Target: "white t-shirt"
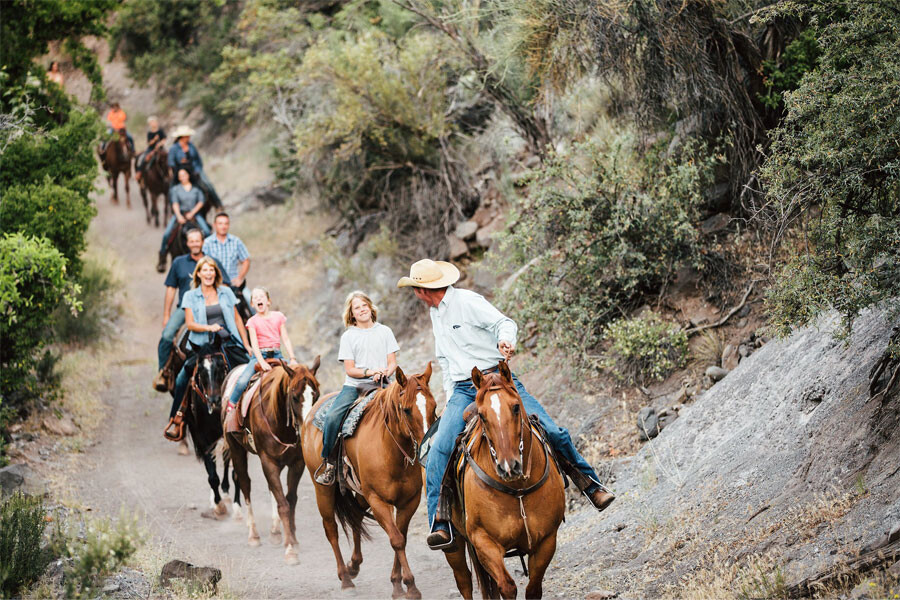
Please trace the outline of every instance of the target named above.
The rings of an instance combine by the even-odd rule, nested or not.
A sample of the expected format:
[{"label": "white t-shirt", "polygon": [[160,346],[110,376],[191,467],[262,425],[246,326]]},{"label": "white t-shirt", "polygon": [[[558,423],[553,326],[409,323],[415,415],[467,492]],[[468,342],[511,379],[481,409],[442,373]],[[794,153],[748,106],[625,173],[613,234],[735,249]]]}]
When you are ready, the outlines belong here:
[{"label": "white t-shirt", "polygon": [[[371,328],[365,329],[354,326],[349,327],[341,336],[338,357],[338,361],[353,360],[356,368],[378,370],[387,368],[387,354],[398,352],[399,346],[391,329],[386,326],[376,322]],[[373,383],[373,378],[353,378],[348,375],[343,385],[357,387],[364,383]]]}]

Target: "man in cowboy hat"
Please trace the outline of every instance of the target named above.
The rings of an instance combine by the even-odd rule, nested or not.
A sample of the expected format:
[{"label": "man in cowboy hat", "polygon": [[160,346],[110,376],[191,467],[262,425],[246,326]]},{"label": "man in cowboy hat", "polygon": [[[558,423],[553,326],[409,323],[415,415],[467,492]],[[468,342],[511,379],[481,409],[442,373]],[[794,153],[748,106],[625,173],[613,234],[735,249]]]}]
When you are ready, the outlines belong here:
[{"label": "man in cowboy hat", "polygon": [[[463,411],[475,398],[477,392],[471,380],[472,367],[489,372],[496,369],[499,362],[510,358],[515,352],[517,325],[479,294],[452,286],[460,277],[458,269],[450,263],[425,259],[412,264],[409,276],[398,280],[398,287],[411,287],[416,297],[429,307],[435,339],[435,353],[442,370],[444,391],[448,400],[432,442],[427,461],[426,476],[427,509],[431,531],[426,543],[433,549],[444,549],[453,543],[449,524],[435,519],[441,482],[457,436],[464,428]],[[513,379],[527,413],[537,415],[558,456],[574,468],[564,468],[592,504],[601,512],[614,500],[615,496],[602,486],[594,470],[576,450],[567,430],[557,425],[534,397],[529,394],[522,383],[513,374]]]},{"label": "man in cowboy hat", "polygon": [[190,140],[196,131],[185,125],[181,125],[172,133],[175,142],[169,150],[167,162],[172,176],[172,187],[178,184],[177,173],[180,168],[185,168],[191,176],[192,182],[204,191],[207,201],[207,207],[212,206],[219,208],[223,207],[221,201],[215,189],[203,170],[203,164],[198,151]]}]

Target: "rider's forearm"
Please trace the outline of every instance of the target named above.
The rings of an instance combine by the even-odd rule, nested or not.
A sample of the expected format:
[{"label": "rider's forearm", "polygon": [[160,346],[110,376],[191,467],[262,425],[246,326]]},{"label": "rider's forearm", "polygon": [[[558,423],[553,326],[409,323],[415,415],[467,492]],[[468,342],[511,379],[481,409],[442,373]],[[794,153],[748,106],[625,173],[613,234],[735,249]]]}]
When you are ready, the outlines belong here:
[{"label": "rider's forearm", "polygon": [[238,275],[238,280],[244,281],[249,270],[250,266],[250,259],[248,258],[240,263]]},{"label": "rider's forearm", "polygon": [[296,360],[293,349],[291,341],[284,326],[282,326],[282,333],[281,335],[283,344],[288,356],[289,360],[293,361]]},{"label": "rider's forearm", "polygon": [[166,291],[164,302],[164,321],[168,322],[171,315],[171,311],[173,302],[175,297],[176,288],[170,287],[167,286]]}]

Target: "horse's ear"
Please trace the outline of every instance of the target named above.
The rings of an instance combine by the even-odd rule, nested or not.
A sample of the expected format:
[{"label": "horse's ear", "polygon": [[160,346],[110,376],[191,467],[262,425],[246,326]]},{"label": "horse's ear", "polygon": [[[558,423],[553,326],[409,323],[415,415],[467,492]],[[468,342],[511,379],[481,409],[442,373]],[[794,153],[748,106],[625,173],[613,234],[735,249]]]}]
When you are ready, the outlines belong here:
[{"label": "horse's ear", "polygon": [[314,360],[312,366],[311,364],[310,371],[311,371],[314,376],[320,366],[321,360],[321,356],[317,355]]},{"label": "horse's ear", "polygon": [[396,380],[398,384],[402,387],[406,387],[407,383],[407,378],[400,367],[398,366],[395,373]]},{"label": "horse's ear", "polygon": [[501,361],[498,366],[498,371],[503,379],[512,384],[512,375],[507,362],[505,361]]},{"label": "horse's ear", "polygon": [[426,383],[428,383],[432,374],[432,365],[431,361],[429,361],[423,374],[423,377]]},{"label": "horse's ear", "polygon": [[483,382],[483,375],[481,371],[477,367],[473,367],[471,375],[472,375],[472,382],[475,388],[480,389]]}]

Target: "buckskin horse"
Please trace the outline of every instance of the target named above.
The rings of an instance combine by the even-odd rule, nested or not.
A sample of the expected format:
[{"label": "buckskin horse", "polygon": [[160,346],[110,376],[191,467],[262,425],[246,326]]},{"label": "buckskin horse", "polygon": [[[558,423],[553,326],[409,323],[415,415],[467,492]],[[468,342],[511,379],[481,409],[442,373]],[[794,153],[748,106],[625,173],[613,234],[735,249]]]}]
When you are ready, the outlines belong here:
[{"label": "buckskin horse", "polygon": [[[189,431],[196,455],[203,462],[207,472],[211,494],[212,512],[203,515],[218,518],[224,516],[228,511],[219,492],[220,484],[222,491],[227,494],[229,490],[228,464],[225,460],[223,479],[219,480],[214,456],[216,444],[222,437],[222,431],[220,415],[221,411],[222,386],[227,374],[227,363],[225,355],[217,342],[201,347],[196,354],[196,360],[183,403],[179,410]],[[169,432],[174,422],[170,421],[170,425],[166,429],[165,436],[172,441],[180,441],[183,437],[183,429],[175,425],[175,433]],[[235,490],[235,501],[239,502],[238,490]]]},{"label": "buckskin horse", "polygon": [[160,226],[160,212],[158,208],[158,197],[163,195],[163,222],[168,222],[172,212],[171,206],[168,201],[169,182],[166,150],[161,143],[145,157],[142,169],[142,177],[140,183],[140,191],[145,209],[148,225],[153,219],[155,228]]},{"label": "buckskin horse", "polygon": [[[361,494],[341,493],[338,482],[330,486],[315,484],[316,498],[326,536],[332,547],[337,564],[337,573],[343,589],[355,587],[351,579],[358,574],[362,561],[361,537],[368,537],[364,521],[367,507],[388,535],[395,557],[390,579],[394,598],[405,595],[401,583],[407,585],[406,598],[421,598],[408,562],[405,550],[409,523],[419,504],[423,482],[422,469],[416,465],[417,449],[427,429],[434,422],[436,405],[428,385],[432,371],[430,361],[424,372],[407,378],[399,367],[396,371],[396,380],[386,388],[377,392],[366,408],[354,435],[344,440],[344,451],[358,479]],[[322,433],[312,424],[314,414],[328,398],[323,398],[308,415],[302,431],[304,460],[312,476],[321,465]],[[353,534],[354,548],[350,563],[344,564],[339,544],[335,514],[346,532],[348,525]]]},{"label": "buckskin horse", "polygon": [[[528,419],[506,363],[501,362],[497,373],[483,374],[475,367],[472,372],[472,382],[478,391],[474,405],[478,416],[468,423],[460,445],[465,467],[461,478],[452,477],[457,492],[450,512],[453,525],[465,539],[465,546],[458,544],[454,550],[445,553],[462,597],[472,599],[472,576],[466,564],[465,551],[467,547],[484,598],[516,598],[517,587],[504,565],[504,557],[509,553],[528,556],[529,581],[525,593],[526,598],[540,598],[542,594],[542,579],[555,553],[558,528],[563,520],[565,507],[564,482],[541,431]],[[461,461],[453,460],[449,469],[457,469]]]},{"label": "buckskin horse", "polygon": [[[239,433],[229,433],[225,436],[240,489],[246,501],[249,546],[259,546],[260,540],[256,527],[250,499],[251,485],[247,465],[248,451],[258,455],[271,493],[277,505],[278,516],[284,532],[285,560],[288,564],[298,564],[295,514],[297,499],[297,488],[304,469],[303,455],[300,448],[300,431],[303,420],[304,407],[308,409],[319,398],[319,385],[315,375],[321,364],[318,355],[311,366],[288,367],[283,361],[273,362],[272,370],[262,373],[259,381],[250,384],[236,410],[240,411],[244,402],[251,401],[243,427],[247,428]],[[226,382],[225,393],[229,394],[241,369],[235,369]],[[288,467],[286,495],[281,485],[280,472]],[[279,521],[273,518],[271,533],[277,536]],[[226,417],[222,414],[222,426]]]},{"label": "buckskin horse", "polygon": [[111,200],[118,205],[117,183],[119,174],[124,174],[127,205],[130,209],[130,187],[129,180],[131,176],[131,162],[133,157],[127,142],[126,130],[122,129],[117,132],[118,139],[107,143],[98,147],[98,153],[103,167],[107,174],[107,180],[112,192]]}]

